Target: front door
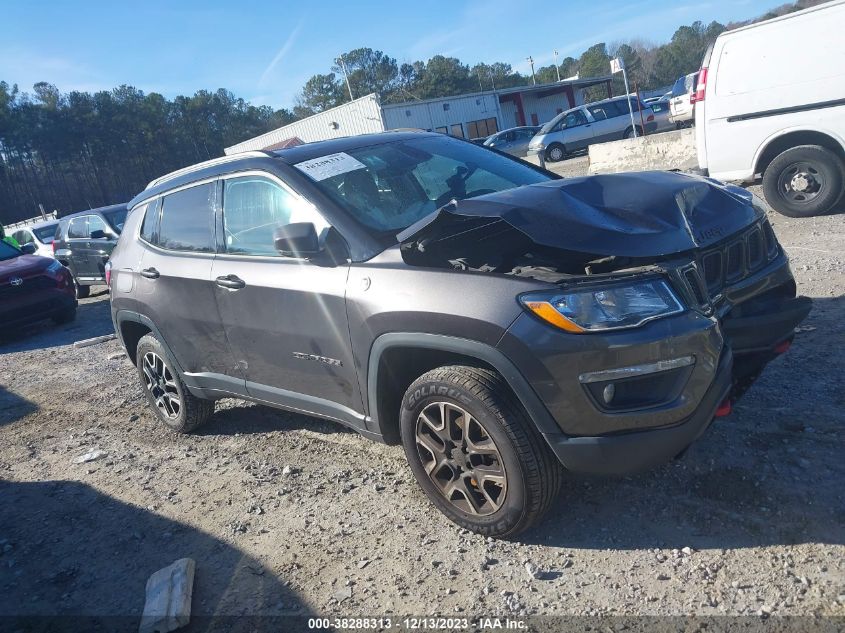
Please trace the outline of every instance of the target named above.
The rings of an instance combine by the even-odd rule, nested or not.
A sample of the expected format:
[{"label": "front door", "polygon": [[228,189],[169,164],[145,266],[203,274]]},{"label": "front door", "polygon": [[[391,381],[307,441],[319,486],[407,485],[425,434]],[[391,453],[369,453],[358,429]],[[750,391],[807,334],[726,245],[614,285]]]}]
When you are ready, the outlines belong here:
[{"label": "front door", "polygon": [[[93,215],[89,216],[88,225],[89,240],[87,247],[88,268],[90,269],[92,275],[104,279],[105,275],[105,265],[116,244],[117,237],[114,235],[114,231],[108,226],[103,219],[98,216]],[[97,231],[102,232],[103,236],[95,237]]]},{"label": "front door", "polygon": [[296,222],[311,222],[323,237],[329,226],[315,208],[274,177],[258,173],[226,178],[223,182],[223,240],[218,240],[219,253],[213,264],[212,277],[222,323],[236,361],[243,369],[248,393],[253,397],[296,409],[347,421],[360,417],[362,406],[350,344],[344,293],[350,266],[321,264],[305,259],[281,256],[274,248],[273,235],[277,227]]},{"label": "front door", "polygon": [[587,118],[582,109],[576,109],[566,114],[561,123],[563,130],[562,139],[568,153],[587,148],[592,143],[593,137],[593,125]]}]

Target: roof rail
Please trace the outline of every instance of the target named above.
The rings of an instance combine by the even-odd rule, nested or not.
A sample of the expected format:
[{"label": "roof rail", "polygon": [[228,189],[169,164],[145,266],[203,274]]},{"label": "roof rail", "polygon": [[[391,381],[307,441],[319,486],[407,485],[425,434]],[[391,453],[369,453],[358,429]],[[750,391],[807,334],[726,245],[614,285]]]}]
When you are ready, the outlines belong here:
[{"label": "roof rail", "polygon": [[245,158],[258,158],[275,157],[271,153],[261,150],[253,150],[220,157],[199,163],[171,172],[153,180],[147,185],[146,189],[152,188],[158,185],[178,177],[184,175],[209,167],[223,164]]}]

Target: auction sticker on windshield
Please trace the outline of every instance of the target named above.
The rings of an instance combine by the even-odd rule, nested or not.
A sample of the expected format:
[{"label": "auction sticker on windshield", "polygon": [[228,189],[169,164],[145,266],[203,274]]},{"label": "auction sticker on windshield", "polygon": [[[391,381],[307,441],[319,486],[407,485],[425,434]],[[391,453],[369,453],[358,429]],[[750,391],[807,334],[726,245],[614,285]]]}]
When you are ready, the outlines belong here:
[{"label": "auction sticker on windshield", "polygon": [[365,165],[346,153],[342,152],[328,155],[315,159],[298,163],[294,166],[316,181],[321,181],[342,174],[361,169],[366,169]]}]

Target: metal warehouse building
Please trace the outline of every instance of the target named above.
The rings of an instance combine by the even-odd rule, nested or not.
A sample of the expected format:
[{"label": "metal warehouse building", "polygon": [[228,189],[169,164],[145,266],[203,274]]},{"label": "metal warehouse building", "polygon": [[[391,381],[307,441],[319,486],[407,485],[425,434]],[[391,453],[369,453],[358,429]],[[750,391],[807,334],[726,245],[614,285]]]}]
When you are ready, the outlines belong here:
[{"label": "metal warehouse building", "polygon": [[552,83],[395,104],[380,104],[376,95],[371,94],[224,149],[227,155],[250,150],[277,149],[293,143],[314,141],[403,128],[415,128],[435,131],[466,138],[485,137],[500,130],[521,125],[540,125],[567,109],[584,103],[584,89],[597,85],[606,85],[607,96],[611,96],[611,76],[584,79],[575,79]]}]

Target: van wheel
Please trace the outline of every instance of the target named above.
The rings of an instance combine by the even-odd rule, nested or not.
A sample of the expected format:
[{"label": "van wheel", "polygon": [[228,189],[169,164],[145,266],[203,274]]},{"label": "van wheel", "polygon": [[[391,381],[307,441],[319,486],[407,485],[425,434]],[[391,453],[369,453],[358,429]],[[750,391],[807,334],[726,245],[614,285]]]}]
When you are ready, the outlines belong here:
[{"label": "van wheel", "polygon": [[214,401],[198,398],[190,393],[172,366],[167,353],[161,342],[151,334],[147,334],[138,341],[136,357],[140,381],[148,402],[158,418],[172,430],[178,433],[188,433],[196,429],[210,417],[214,410]]},{"label": "van wheel", "polygon": [[778,212],[789,217],[810,217],[830,212],[842,196],[845,177],[845,164],[835,153],[824,147],[813,145],[803,145],[781,152],[767,167],[763,175],[763,193],[768,203]]},{"label": "van wheel", "polygon": [[[629,128],[625,131],[624,136],[624,138],[627,139],[634,138],[634,135],[633,128]],[[636,131],[637,129],[637,136],[639,137],[643,136],[643,132],[641,127],[637,125]]]},{"label": "van wheel", "polygon": [[546,160],[550,162],[558,162],[564,159],[566,155],[565,147],[558,143],[552,143],[546,151]]},{"label": "van wheel", "polygon": [[563,469],[502,377],[490,370],[466,366],[446,366],[427,372],[409,387],[403,399],[400,420],[402,443],[412,471],[422,489],[437,508],[451,520],[460,526],[486,536],[502,537],[515,535],[538,521],[553,503],[561,484]]}]

